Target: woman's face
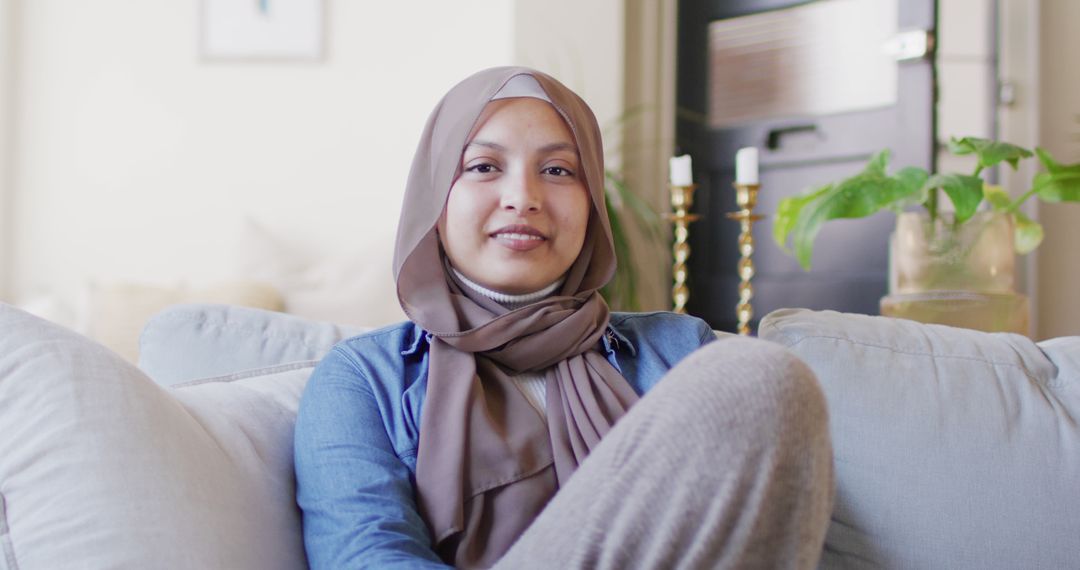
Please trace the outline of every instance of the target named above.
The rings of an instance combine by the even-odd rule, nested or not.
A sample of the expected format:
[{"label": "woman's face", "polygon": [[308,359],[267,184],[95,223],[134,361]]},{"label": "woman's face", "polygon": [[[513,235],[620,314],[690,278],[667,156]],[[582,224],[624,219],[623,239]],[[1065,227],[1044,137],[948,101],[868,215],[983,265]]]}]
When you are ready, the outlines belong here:
[{"label": "woman's face", "polygon": [[590,212],[590,201],[573,136],[560,115],[548,102],[534,98],[511,98],[492,101],[485,109],[486,116],[463,151],[460,175],[451,187],[447,203],[437,225],[441,242],[453,266],[470,280],[487,288],[507,294],[522,294],[536,291],[556,281],[569,269],[582,249]]}]

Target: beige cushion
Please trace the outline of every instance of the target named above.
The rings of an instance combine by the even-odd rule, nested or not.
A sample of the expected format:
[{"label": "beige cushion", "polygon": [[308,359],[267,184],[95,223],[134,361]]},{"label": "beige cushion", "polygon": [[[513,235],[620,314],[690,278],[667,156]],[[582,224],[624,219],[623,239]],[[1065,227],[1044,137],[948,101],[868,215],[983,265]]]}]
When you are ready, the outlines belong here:
[{"label": "beige cushion", "polygon": [[315,362],[300,362],[167,389],[160,387],[115,353],[74,333],[0,303],[0,465],[0,570],[24,570],[78,568],[179,568],[290,569],[306,567],[299,516],[295,503],[291,448],[293,423],[300,394]]}]

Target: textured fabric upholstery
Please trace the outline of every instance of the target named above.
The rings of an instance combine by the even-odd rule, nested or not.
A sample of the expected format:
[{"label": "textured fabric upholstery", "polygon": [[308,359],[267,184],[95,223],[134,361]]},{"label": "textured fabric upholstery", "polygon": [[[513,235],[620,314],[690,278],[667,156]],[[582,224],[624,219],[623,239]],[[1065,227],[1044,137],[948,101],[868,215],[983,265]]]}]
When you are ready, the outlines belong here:
[{"label": "textured fabric upholstery", "polygon": [[839,490],[822,561],[826,568],[1076,568],[1080,541],[1080,337],[1061,338],[1037,344],[1022,335],[988,333],[879,317],[799,310],[779,310],[765,317],[760,328],[761,337],[783,344],[811,366],[823,386],[828,402]]},{"label": "textured fabric upholstery", "polygon": [[166,385],[289,362],[321,359],[338,341],[369,329],[314,321],[272,311],[237,306],[210,304],[182,304],[173,306],[153,316],[144,328],[140,340],[139,367],[159,384]]},{"label": "textured fabric upholstery", "polygon": [[301,362],[204,381],[173,389],[160,387],[117,354],[84,337],[0,303],[0,462],[0,569],[9,570],[84,568],[182,568],[297,569],[306,567],[299,517],[295,503],[292,461],[292,433],[299,396],[315,362]]}]

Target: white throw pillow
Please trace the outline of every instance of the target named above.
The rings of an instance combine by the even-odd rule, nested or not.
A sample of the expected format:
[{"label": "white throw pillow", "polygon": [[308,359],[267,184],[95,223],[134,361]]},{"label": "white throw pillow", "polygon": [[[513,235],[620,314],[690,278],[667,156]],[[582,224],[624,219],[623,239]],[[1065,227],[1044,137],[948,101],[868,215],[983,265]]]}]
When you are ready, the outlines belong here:
[{"label": "white throw pillow", "polygon": [[306,567],[298,508],[295,504],[292,459],[292,433],[299,396],[315,363],[308,361],[199,382],[172,389],[160,387],[118,355],[78,334],[0,303],[0,568],[7,570],[51,570],[69,568],[147,568],[298,569]]},{"label": "white throw pillow", "polygon": [[171,385],[200,378],[229,374],[239,371],[304,360],[319,360],[339,341],[367,330],[361,327],[351,327],[309,320],[292,315],[246,307],[206,304],[173,305],[151,318],[141,335],[139,367],[159,384]]}]

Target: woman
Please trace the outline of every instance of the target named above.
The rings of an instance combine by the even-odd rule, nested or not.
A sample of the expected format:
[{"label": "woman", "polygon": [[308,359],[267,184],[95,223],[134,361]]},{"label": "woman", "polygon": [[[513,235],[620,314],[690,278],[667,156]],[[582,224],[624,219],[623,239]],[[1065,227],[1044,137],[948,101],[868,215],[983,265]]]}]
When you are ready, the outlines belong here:
[{"label": "woman", "polygon": [[296,428],[296,471],[307,552],[312,568],[379,567],[614,567],[708,567],[756,564],[811,567],[817,562],[831,503],[831,462],[823,400],[808,370],[781,349],[756,341],[728,340],[697,351],[714,338],[708,326],[698,319],[666,313],[611,315],[597,290],[611,278],[616,263],[603,198],[602,147],[596,121],[585,102],[550,76],[523,68],[494,68],[466,78],[442,99],[427,123],[410,172],[400,221],[394,264],[399,300],[411,321],[343,341],[318,365],[303,395]]}]

